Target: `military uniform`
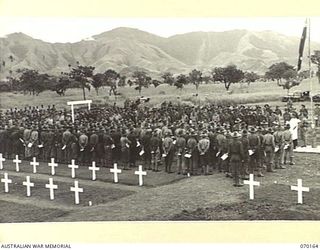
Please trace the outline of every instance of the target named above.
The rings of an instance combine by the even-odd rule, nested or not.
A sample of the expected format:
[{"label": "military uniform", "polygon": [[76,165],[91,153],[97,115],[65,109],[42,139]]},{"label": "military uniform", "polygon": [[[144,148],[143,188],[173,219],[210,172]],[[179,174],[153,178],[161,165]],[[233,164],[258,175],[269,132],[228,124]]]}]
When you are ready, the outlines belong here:
[{"label": "military uniform", "polygon": [[198,148],[199,154],[200,166],[202,169],[203,174],[207,175],[209,172],[209,164],[208,159],[209,155],[208,154],[210,146],[210,141],[207,137],[206,135],[202,135],[202,139],[198,142]]},{"label": "military uniform", "polygon": [[166,172],[171,173],[171,169],[174,153],[173,146],[173,142],[172,138],[168,135],[164,138],[162,145],[164,157],[165,163],[165,170]]},{"label": "military uniform", "polygon": [[259,157],[259,152],[260,144],[261,144],[259,136],[256,133],[255,135],[255,130],[256,129],[252,128],[250,129],[250,133],[248,137],[249,145],[249,151],[250,149],[253,153],[249,156],[249,171],[252,175],[257,168],[259,171],[258,176],[262,177],[263,176],[261,172],[260,162]]},{"label": "military uniform", "polygon": [[274,156],[275,142],[274,137],[272,134],[272,129],[268,129],[266,134],[264,135],[263,140],[263,144],[265,155],[266,162],[267,166],[267,172],[274,172],[273,167]]},{"label": "military uniform", "polygon": [[183,162],[185,151],[186,141],[184,137],[182,137],[182,133],[180,132],[175,145],[177,157],[177,168],[178,174],[182,173],[184,168],[184,164]]},{"label": "military uniform", "polygon": [[242,163],[244,153],[243,150],[242,144],[240,138],[239,140],[240,136],[237,132],[232,133],[233,140],[230,142],[228,150],[228,155],[230,160],[230,164],[232,169],[232,174],[234,181],[234,186],[244,186],[241,182],[240,175],[242,166],[241,161]]},{"label": "military uniform", "polygon": [[274,164],[276,169],[279,169],[286,168],[282,166],[283,153],[284,147],[283,133],[281,130],[280,124],[277,128],[277,132],[276,130],[273,135],[274,135],[274,139],[275,143],[276,151],[274,155]]},{"label": "military uniform", "polygon": [[286,127],[286,130],[283,132],[284,146],[283,163],[283,164],[287,164],[286,163],[289,155],[290,165],[293,165],[293,147],[292,134],[289,129],[290,129],[290,126],[288,124]]}]

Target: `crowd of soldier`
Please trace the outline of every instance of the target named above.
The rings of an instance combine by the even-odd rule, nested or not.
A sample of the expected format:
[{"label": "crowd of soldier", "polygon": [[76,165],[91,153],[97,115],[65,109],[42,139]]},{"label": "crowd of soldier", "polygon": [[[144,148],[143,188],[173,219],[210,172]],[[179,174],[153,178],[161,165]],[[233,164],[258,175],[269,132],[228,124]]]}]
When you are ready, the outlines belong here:
[{"label": "crowd of soldier", "polygon": [[203,107],[196,107],[176,105],[164,102],[160,108],[141,107],[132,105],[122,108],[114,106],[105,106],[95,107],[91,111],[77,110],[76,122],[72,125],[71,118],[65,110],[58,110],[54,107],[27,107],[23,109],[11,109],[2,114],[0,120],[0,152],[7,158],[12,158],[17,154],[22,158],[29,160],[34,157],[45,162],[54,157],[58,163],[70,163],[73,158],[81,165],[87,165],[94,161],[101,167],[111,167],[115,161],[125,169],[135,168],[137,161],[142,161],[145,169],[156,171],[163,170],[170,173],[197,175],[202,174],[208,175],[216,171],[224,172],[227,177],[234,177],[234,186],[242,186],[242,179],[247,179],[249,173],[256,173],[259,177],[264,177],[264,171],[273,172],[277,169],[282,169],[286,163],[293,164],[293,148],[297,146],[297,139],[295,133],[299,125],[299,131],[305,131],[308,125],[306,121],[308,114],[307,109],[303,106],[298,114],[292,107],[286,108],[283,114],[278,106],[274,110],[268,105],[262,106],[221,106],[207,105]]}]

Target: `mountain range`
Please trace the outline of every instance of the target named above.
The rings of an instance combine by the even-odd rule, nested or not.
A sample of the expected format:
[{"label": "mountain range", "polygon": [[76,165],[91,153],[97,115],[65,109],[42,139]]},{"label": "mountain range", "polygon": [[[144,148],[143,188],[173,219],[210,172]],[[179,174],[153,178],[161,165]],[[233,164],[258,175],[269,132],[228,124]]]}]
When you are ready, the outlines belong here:
[{"label": "mountain range", "polygon": [[[162,73],[169,71],[175,74],[189,72],[195,68],[208,73],[214,67],[234,64],[241,69],[260,73],[264,73],[271,64],[278,62],[285,61],[295,66],[298,58],[299,37],[291,37],[270,31],[255,32],[246,30],[233,30],[221,32],[194,32],[176,35],[166,38],[136,29],[120,27],[74,43],[51,43],[36,39],[22,33],[13,33],[0,39],[0,60],[5,62],[5,67],[1,66],[1,77],[8,75],[9,70],[15,70],[19,68],[32,68],[44,72],[55,74],[68,71],[68,65],[75,66],[77,61],[82,65],[90,65],[95,67],[97,72],[103,72],[110,68],[128,76],[135,70],[146,70],[149,74],[158,76]],[[320,44],[311,42],[311,50],[320,49]],[[306,48],[303,67],[307,68],[306,57]],[[12,56],[13,60],[8,59]]]}]

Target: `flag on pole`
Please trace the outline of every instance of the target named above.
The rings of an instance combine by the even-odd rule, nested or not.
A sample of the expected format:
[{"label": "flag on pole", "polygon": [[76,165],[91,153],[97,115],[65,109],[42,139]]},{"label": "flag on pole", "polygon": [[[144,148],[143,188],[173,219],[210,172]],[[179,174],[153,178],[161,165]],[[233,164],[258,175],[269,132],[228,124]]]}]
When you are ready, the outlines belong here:
[{"label": "flag on pole", "polygon": [[301,68],[302,60],[304,47],[307,33],[307,21],[306,19],[305,25],[303,29],[302,35],[300,40],[299,51],[298,63],[297,70],[298,72]]}]

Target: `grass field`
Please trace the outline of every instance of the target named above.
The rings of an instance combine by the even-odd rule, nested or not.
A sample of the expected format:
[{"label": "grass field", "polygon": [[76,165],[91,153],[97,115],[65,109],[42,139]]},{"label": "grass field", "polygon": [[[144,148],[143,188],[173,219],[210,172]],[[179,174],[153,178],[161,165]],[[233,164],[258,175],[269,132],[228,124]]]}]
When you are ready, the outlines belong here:
[{"label": "grass field", "polygon": [[[151,98],[149,105],[158,105],[164,101],[183,102],[183,103],[194,104],[211,102],[216,103],[239,103],[244,104],[248,103],[252,104],[257,103],[276,103],[281,104],[279,101],[282,95],[286,95],[287,91],[277,85],[276,82],[256,82],[249,85],[245,84],[235,84],[231,85],[231,93],[227,93],[223,84],[204,84],[199,86],[199,97],[193,96],[196,93],[195,86],[191,84],[187,85],[181,90],[177,89],[176,87],[165,84],[161,85],[156,88],[153,86],[142,90],[142,95]],[[9,92],[0,93],[0,108],[3,109],[14,107],[22,108],[28,105],[40,106],[42,104],[47,105],[55,104],[57,108],[68,108],[67,101],[82,100],[82,89],[68,89],[65,96],[60,97],[55,92],[47,91],[39,94],[39,96],[25,95],[21,93],[7,93]],[[87,99],[93,100],[93,103],[100,104],[108,103],[112,104],[116,101],[117,105],[122,105],[126,98],[134,99],[139,97],[139,93],[132,87],[127,86],[118,89],[121,95],[115,100],[115,96],[109,96],[108,92],[109,88],[107,87],[99,89],[99,96],[93,88],[90,92],[86,91]],[[310,85],[309,81],[305,80],[298,86],[293,88],[292,91],[296,89],[304,90],[310,90]],[[313,89],[315,92],[319,92],[320,86],[317,82],[317,79],[312,79]]]}]

